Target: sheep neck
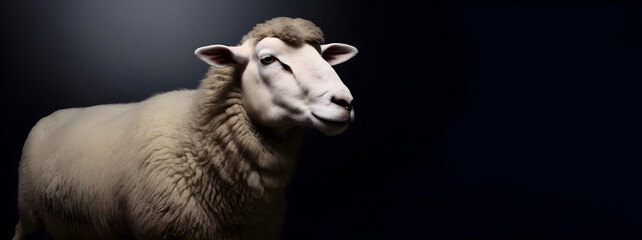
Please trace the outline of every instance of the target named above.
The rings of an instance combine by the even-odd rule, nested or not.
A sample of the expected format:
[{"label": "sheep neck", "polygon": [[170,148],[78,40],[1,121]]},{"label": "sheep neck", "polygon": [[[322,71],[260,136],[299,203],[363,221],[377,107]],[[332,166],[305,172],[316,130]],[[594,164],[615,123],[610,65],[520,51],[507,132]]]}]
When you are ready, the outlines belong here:
[{"label": "sheep neck", "polygon": [[197,108],[196,136],[201,136],[194,141],[194,145],[202,149],[200,157],[204,158],[209,165],[206,178],[210,180],[206,187],[205,201],[223,220],[235,223],[246,222],[258,213],[267,211],[267,204],[274,204],[275,200],[282,197],[286,185],[289,181],[295,167],[298,151],[303,134],[303,128],[293,128],[278,136],[269,128],[258,126],[250,120],[242,105],[240,83],[240,75],[230,68],[225,69],[212,69],[202,82],[197,92],[196,108]]}]

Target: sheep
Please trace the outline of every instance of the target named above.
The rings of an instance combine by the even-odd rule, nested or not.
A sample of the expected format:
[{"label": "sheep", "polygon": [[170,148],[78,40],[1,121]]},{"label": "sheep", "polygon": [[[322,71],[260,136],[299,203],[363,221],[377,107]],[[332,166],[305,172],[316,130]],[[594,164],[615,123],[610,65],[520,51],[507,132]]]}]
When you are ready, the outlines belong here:
[{"label": "sheep", "polygon": [[285,188],[293,174],[304,127],[314,128],[326,135],[336,135],[344,131],[354,117],[351,94],[332,67],[355,56],[358,50],[350,45],[338,43],[325,44],[322,31],[309,20],[278,17],[257,25],[236,46],[212,45],[198,48],[194,53],[211,67],[197,89],[172,91],[156,95],[138,103],[102,105],[59,110],[40,120],[30,132],[25,143],[19,168],[18,205],[20,219],[13,239],[23,239],[43,227],[52,238],[61,239],[279,239],[285,208]]}]

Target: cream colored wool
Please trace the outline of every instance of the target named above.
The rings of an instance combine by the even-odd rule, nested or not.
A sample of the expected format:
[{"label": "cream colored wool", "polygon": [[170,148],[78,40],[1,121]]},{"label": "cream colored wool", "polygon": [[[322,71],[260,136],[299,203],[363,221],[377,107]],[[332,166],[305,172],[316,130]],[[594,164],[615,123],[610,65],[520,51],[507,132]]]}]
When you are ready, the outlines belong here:
[{"label": "cream colored wool", "polygon": [[[22,239],[42,226],[56,239],[279,239],[285,207],[285,188],[294,170],[303,129],[300,125],[278,131],[258,124],[245,111],[241,78],[246,65],[237,64],[226,68],[211,68],[197,90],[181,90],[159,94],[139,103],[102,105],[90,107],[59,110],[41,120],[34,126],[25,143],[20,164],[18,205],[20,216],[14,239]],[[298,19],[278,18],[254,28],[242,41],[252,40],[255,44],[265,37],[284,37],[289,45],[316,44],[316,50],[323,41],[321,31],[309,21]],[[266,28],[272,24],[283,26],[287,34],[274,27]]]},{"label": "cream colored wool", "polygon": [[311,22],[307,20],[299,18],[294,19],[285,17],[277,17],[254,27],[252,31],[251,31],[242,38],[241,43],[251,39],[255,41],[259,41],[267,37],[276,37],[293,46],[297,47],[305,43],[307,43],[313,46],[318,46],[324,43],[323,33],[318,27]]}]

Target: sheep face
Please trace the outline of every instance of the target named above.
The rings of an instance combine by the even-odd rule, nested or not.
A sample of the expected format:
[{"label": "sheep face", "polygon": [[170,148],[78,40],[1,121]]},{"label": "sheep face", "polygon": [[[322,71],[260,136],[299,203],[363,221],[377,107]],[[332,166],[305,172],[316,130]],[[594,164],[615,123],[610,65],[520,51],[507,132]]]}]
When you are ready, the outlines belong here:
[{"label": "sheep face", "polygon": [[331,66],[341,63],[356,55],[357,49],[349,45],[337,43],[321,45],[320,52],[308,43],[298,47],[291,46],[277,38],[270,37],[260,40],[255,44],[247,40],[243,45],[232,47],[217,45],[208,46],[197,49],[196,53],[201,59],[215,67],[225,67],[236,64],[246,64],[242,76],[242,96],[244,107],[251,119],[261,125],[280,130],[285,130],[295,126],[311,127],[317,129],[326,135],[335,135],[343,132],[354,118],[354,110],[351,105],[353,98],[348,89]]}]

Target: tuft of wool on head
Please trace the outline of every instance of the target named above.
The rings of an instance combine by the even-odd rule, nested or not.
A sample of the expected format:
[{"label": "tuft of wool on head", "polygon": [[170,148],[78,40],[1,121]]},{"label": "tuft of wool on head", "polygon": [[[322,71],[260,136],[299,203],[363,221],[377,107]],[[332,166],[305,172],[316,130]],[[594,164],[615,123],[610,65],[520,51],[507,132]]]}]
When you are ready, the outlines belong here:
[{"label": "tuft of wool on head", "polygon": [[252,39],[255,43],[267,37],[275,37],[294,47],[298,47],[306,43],[311,45],[318,49],[319,46],[324,43],[323,33],[315,24],[310,21],[299,18],[277,17],[257,25],[247,34],[243,37],[240,44],[242,44],[248,40]]}]

